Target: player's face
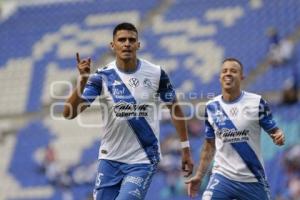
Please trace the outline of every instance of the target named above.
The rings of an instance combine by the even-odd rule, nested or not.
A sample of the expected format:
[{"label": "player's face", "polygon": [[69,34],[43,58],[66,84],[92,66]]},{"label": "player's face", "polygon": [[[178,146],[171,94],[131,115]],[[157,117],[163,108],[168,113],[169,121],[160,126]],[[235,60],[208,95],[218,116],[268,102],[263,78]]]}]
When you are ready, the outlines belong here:
[{"label": "player's face", "polygon": [[126,61],[133,59],[136,59],[136,52],[139,48],[140,46],[140,42],[138,41],[138,37],[136,32],[132,31],[125,30],[121,30],[117,32],[113,39],[113,41],[111,44],[111,46],[116,55],[117,59],[120,59]]},{"label": "player's face", "polygon": [[226,90],[240,90],[240,84],[244,77],[243,76],[241,67],[237,62],[233,61],[225,61],[227,62],[223,63],[221,72],[220,76],[220,80],[222,88]]}]

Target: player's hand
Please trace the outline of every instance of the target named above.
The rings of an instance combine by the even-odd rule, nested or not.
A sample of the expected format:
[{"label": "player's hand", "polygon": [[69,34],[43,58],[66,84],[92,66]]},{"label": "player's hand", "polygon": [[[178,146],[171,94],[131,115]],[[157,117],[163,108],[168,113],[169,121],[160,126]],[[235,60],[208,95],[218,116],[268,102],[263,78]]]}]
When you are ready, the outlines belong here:
[{"label": "player's hand", "polygon": [[190,176],[193,172],[193,166],[194,166],[190,151],[190,149],[189,148],[186,148],[182,149],[182,171],[185,172],[184,178],[185,177],[186,177]]},{"label": "player's hand", "polygon": [[190,179],[186,181],[185,180],[185,184],[187,184],[187,192],[189,197],[194,198],[198,196],[198,192],[201,184],[201,179],[196,176],[195,176]]},{"label": "player's hand", "polygon": [[283,130],[277,129],[274,133],[270,134],[271,138],[272,138],[274,143],[279,146],[280,146],[284,145],[285,141],[285,137],[283,132],[281,131]]},{"label": "player's hand", "polygon": [[81,61],[80,56],[78,52],[76,53],[77,67],[79,71],[80,75],[85,76],[87,76],[88,77],[90,73],[91,59],[92,58],[82,59]]}]

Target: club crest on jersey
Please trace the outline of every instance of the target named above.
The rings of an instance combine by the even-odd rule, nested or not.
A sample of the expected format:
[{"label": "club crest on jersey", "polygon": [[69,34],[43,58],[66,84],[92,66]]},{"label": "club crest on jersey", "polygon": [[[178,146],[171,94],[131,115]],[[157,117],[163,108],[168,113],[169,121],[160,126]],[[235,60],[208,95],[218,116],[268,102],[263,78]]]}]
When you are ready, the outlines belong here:
[{"label": "club crest on jersey", "polygon": [[217,110],[215,114],[215,122],[219,124],[220,125],[225,125],[226,120],[228,120],[228,117],[223,114],[225,113],[221,112],[223,111]]},{"label": "club crest on jersey", "polygon": [[152,82],[149,80],[151,79],[145,78],[143,82],[143,86],[149,88],[153,87],[152,86]]},{"label": "club crest on jersey", "polygon": [[136,78],[133,78],[129,79],[129,85],[133,88],[135,88],[139,86],[139,80]]}]

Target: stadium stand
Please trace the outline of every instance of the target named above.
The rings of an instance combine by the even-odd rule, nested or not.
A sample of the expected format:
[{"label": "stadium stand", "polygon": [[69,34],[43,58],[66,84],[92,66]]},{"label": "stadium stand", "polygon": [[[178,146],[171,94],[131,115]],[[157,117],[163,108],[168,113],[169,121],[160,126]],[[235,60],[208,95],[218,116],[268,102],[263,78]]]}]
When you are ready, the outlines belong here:
[{"label": "stadium stand", "polygon": [[[292,59],[288,62],[279,66],[275,67],[272,67],[264,73],[259,75],[259,76],[255,82],[248,88],[253,91],[255,90],[259,92],[276,92],[279,88],[279,90],[283,90],[285,86],[285,82],[290,79],[293,79],[293,81],[299,81],[299,76],[300,72],[299,71],[300,61],[299,57],[300,53],[300,47],[299,42],[298,42]],[[269,81],[264,81],[267,80]]]},{"label": "stadium stand", "polygon": [[[95,63],[93,68],[100,66],[110,59],[108,47],[112,35],[111,30],[115,24],[124,21],[131,21],[139,26],[142,46],[139,56],[158,62],[168,71],[177,90],[186,94],[181,98],[186,101],[205,101],[210,93],[220,93],[218,76],[219,68],[223,58],[230,56],[239,57],[244,64],[246,76],[257,69],[268,55],[268,39],[265,32],[270,26],[276,27],[283,38],[296,33],[299,28],[300,10],[300,1],[296,0],[277,1],[247,0],[220,1],[192,0],[188,1],[182,0],[149,1],[131,0],[96,0],[20,6],[10,17],[0,23],[0,81],[2,88],[0,100],[0,151],[4,157],[0,162],[0,199],[90,199],[93,186],[93,175],[101,134],[99,123],[102,119],[92,109],[75,121],[64,121],[59,115],[63,99],[67,96],[77,75],[75,65],[75,52],[80,52],[83,57],[90,56]],[[300,42],[295,41],[295,55],[290,63],[275,68],[268,65],[263,73],[254,74],[246,89],[260,93],[268,98],[271,93],[281,97],[284,82],[299,73],[300,61]],[[288,191],[281,189],[287,185],[287,175],[283,180],[281,174],[286,175],[284,164],[277,161],[284,157],[285,147],[279,151],[265,133],[262,137],[263,152],[273,198],[282,196]],[[175,169],[171,173],[161,167],[159,173],[155,176],[146,199],[169,200],[187,200],[182,179]],[[286,148],[300,143],[300,130],[299,119],[300,107],[299,103],[291,105],[277,104],[273,102],[272,109],[279,124],[287,134]],[[50,145],[55,149],[57,160],[53,171],[55,179],[51,179],[42,165],[45,148]],[[198,162],[203,135],[190,136],[194,160]],[[161,125],[161,135],[162,143],[174,135],[174,129],[167,118]],[[1,129],[8,119],[11,123],[11,130],[8,135]],[[178,156],[177,151],[167,155]],[[189,98],[190,91],[195,98]]]}]

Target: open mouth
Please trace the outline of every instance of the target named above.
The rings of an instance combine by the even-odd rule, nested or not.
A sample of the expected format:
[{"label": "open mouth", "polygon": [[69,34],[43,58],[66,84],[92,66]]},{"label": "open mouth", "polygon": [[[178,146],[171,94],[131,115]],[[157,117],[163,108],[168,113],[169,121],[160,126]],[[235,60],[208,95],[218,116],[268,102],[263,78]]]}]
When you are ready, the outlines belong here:
[{"label": "open mouth", "polygon": [[223,79],[226,84],[229,84],[233,82],[233,78],[230,76],[225,76],[227,77],[223,77],[225,78]]}]

